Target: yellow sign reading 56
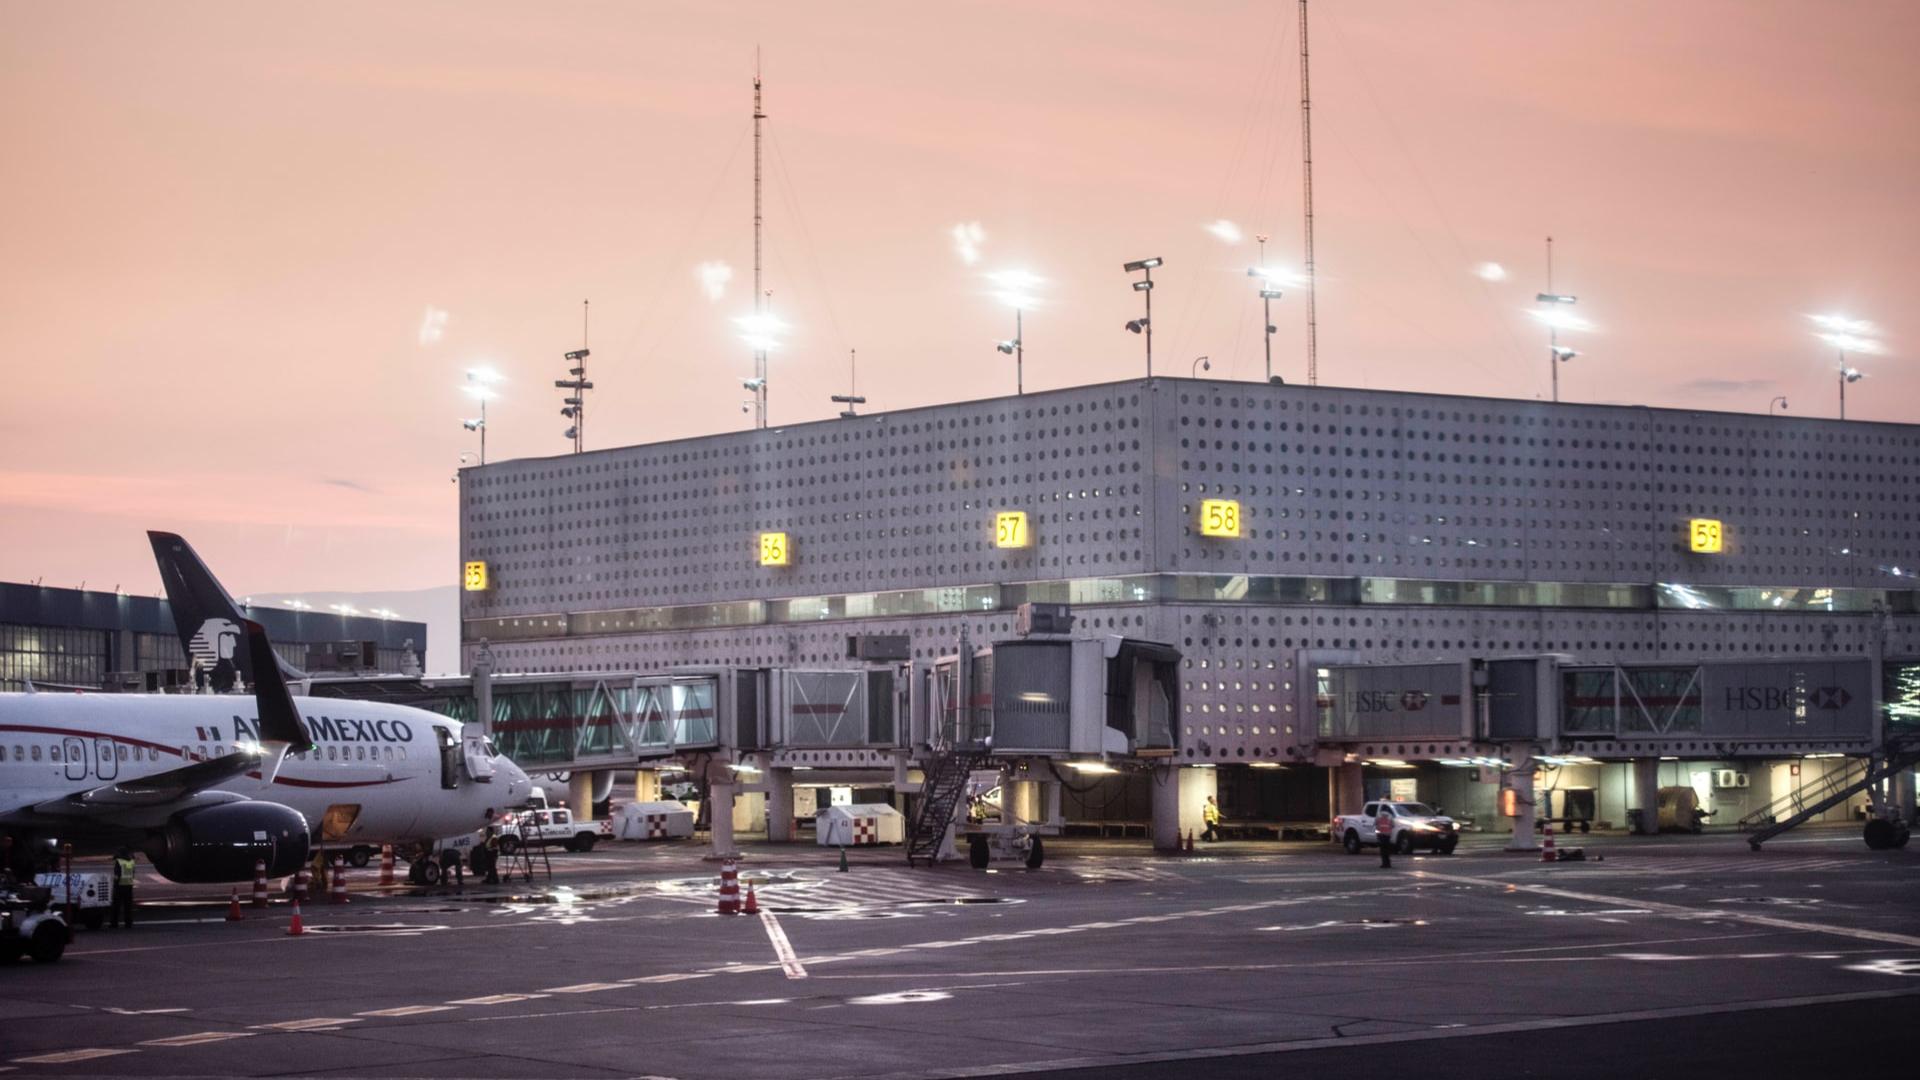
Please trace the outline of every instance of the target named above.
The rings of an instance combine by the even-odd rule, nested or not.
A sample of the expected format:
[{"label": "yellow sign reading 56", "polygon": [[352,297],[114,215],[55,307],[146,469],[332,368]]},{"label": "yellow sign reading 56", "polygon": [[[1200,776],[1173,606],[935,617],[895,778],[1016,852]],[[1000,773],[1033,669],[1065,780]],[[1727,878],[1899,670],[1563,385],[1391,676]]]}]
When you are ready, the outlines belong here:
[{"label": "yellow sign reading 56", "polygon": [[783,532],[764,532],[759,534],[759,565],[779,567],[791,565],[791,547],[788,535]]}]

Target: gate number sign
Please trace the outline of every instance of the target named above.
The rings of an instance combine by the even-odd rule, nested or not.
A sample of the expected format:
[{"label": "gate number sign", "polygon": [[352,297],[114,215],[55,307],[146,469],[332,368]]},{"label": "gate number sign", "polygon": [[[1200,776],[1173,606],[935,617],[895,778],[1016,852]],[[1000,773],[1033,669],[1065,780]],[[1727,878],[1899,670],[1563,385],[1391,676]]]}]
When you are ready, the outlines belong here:
[{"label": "gate number sign", "polygon": [[1689,527],[1690,550],[1696,553],[1723,553],[1723,523],[1716,519],[1695,518],[1690,520]]},{"label": "gate number sign", "polygon": [[785,532],[764,532],[759,534],[759,565],[781,567],[790,565],[791,551],[788,536]]},{"label": "gate number sign", "polygon": [[1240,538],[1241,534],[1241,505],[1235,500],[1208,499],[1202,501],[1200,512],[1200,532],[1204,537]]},{"label": "gate number sign", "polygon": [[1024,511],[1005,511],[997,514],[995,520],[995,548],[1026,548],[1030,542],[1027,516]]}]

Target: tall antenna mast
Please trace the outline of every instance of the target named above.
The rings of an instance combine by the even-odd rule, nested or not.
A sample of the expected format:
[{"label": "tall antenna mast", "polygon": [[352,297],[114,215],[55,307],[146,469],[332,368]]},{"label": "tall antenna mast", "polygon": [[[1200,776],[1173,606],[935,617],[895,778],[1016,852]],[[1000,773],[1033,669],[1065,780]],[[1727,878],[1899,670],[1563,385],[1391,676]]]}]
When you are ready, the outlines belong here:
[{"label": "tall antenna mast", "polygon": [[555,387],[570,392],[563,399],[562,415],[573,422],[563,434],[572,441],[573,452],[577,454],[584,450],[584,420],[586,391],[592,389],[594,384],[585,378],[585,362],[591,351],[587,347],[590,312],[590,301],[583,299],[583,339],[581,348],[565,354],[570,378],[555,381]]},{"label": "tall antenna mast", "polygon": [[1311,140],[1311,117],[1308,38],[1308,0],[1299,1],[1300,70],[1303,150],[1303,193],[1305,230],[1304,247],[1306,283],[1307,368],[1309,385],[1317,385],[1317,331],[1315,295],[1314,229]]},{"label": "tall antenna mast", "polygon": [[[764,327],[766,297],[762,285],[762,241],[763,224],[762,201],[762,125],[766,117],[762,107],[762,86],[759,51],[756,47],[756,66],[753,84],[754,90],[754,191],[753,195],[754,253],[754,289],[756,326]],[[755,380],[756,428],[766,429],[768,420],[768,376],[767,353],[764,348],[755,347]]]}]

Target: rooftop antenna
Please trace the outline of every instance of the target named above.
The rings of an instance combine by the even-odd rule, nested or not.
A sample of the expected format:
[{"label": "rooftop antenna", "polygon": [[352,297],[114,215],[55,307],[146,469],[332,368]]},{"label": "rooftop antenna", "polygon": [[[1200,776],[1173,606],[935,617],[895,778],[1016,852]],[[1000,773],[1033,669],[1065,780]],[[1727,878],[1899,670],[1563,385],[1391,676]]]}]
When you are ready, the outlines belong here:
[{"label": "rooftop antenna", "polygon": [[849,393],[845,395],[832,395],[830,401],[848,406],[838,415],[844,419],[857,418],[857,406],[866,403],[866,398],[857,394],[857,350],[849,349],[850,381]]},{"label": "rooftop antenna", "polygon": [[1303,151],[1303,195],[1305,234],[1304,241],[1306,288],[1306,308],[1308,379],[1309,385],[1317,385],[1317,325],[1316,321],[1311,138],[1311,117],[1308,38],[1308,0],[1299,0],[1300,71]]},{"label": "rooftop antenna", "polygon": [[[754,150],[754,190],[753,195],[755,316],[758,325],[765,326],[765,293],[762,282],[763,215],[762,208],[762,127],[766,117],[762,105],[762,81],[760,71],[760,49],[756,47],[753,120]],[[756,346],[754,355],[755,367],[755,427],[765,429],[768,422],[768,369],[767,352],[764,347]]]},{"label": "rooftop antenna", "polygon": [[587,345],[590,311],[590,302],[583,299],[583,336],[581,349],[565,353],[570,378],[555,381],[555,387],[571,392],[563,400],[562,416],[574,422],[563,434],[573,442],[573,454],[584,451],[584,392],[593,388],[593,383],[585,378],[585,362],[590,353]]}]

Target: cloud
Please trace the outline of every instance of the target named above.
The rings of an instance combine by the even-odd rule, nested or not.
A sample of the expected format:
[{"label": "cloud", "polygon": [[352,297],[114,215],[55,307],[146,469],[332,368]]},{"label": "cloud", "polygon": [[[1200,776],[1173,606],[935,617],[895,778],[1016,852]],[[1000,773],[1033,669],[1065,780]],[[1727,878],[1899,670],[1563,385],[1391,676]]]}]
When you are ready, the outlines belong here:
[{"label": "cloud", "polygon": [[727,287],[733,276],[733,269],[724,261],[708,261],[697,265],[696,275],[699,279],[706,298],[711,302],[717,302],[724,297]]},{"label": "cloud", "polygon": [[415,485],[412,490],[376,502],[336,493],[337,487],[378,495],[349,481],[327,480],[293,484],[230,473],[170,474],[159,476],[63,473],[0,469],[0,507],[12,511],[43,510],[77,514],[101,514],[147,522],[164,521],[209,522],[242,525],[273,525],[384,529],[433,534],[445,533],[446,519],[431,497],[442,493],[439,485]]},{"label": "cloud", "polygon": [[1221,241],[1230,245],[1238,244],[1243,240],[1243,232],[1238,225],[1228,219],[1220,219],[1203,226],[1204,230]]},{"label": "cloud", "polygon": [[366,494],[379,494],[378,490],[355,481],[337,478],[325,478],[321,482],[328,485]]},{"label": "cloud", "polygon": [[964,264],[970,266],[974,265],[980,260],[980,248],[985,238],[984,230],[981,224],[976,221],[957,224],[950,230],[956,253]]},{"label": "cloud", "polygon": [[443,339],[449,318],[449,312],[429,305],[424,312],[418,332],[418,344],[423,347],[431,346]]},{"label": "cloud", "polygon": [[1690,392],[1731,394],[1757,392],[1773,388],[1775,384],[1774,380],[1762,379],[1734,379],[1702,378],[1683,383],[1680,388]]}]

